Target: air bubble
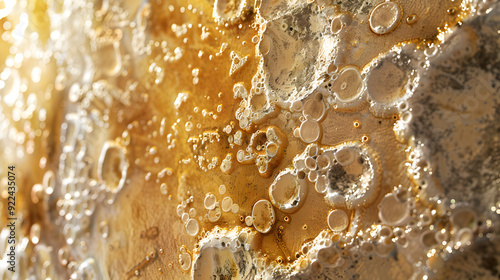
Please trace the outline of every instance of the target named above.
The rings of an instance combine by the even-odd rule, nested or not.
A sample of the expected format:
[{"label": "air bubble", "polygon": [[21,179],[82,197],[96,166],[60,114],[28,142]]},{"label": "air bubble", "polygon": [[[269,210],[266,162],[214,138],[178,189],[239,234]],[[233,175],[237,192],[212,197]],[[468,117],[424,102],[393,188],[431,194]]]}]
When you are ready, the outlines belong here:
[{"label": "air bubble", "polygon": [[373,102],[386,105],[391,105],[402,99],[407,94],[405,88],[408,78],[405,72],[397,65],[388,59],[384,59],[368,73],[366,84],[368,94]]},{"label": "air bubble", "polygon": [[329,247],[327,247],[319,249],[317,253],[317,257],[321,264],[325,267],[336,267],[340,258],[340,253],[338,249],[332,246]]},{"label": "air bubble", "polygon": [[316,98],[310,98],[304,103],[303,108],[303,114],[306,118],[307,119],[316,120],[316,121],[320,120],[323,116],[325,112],[325,107],[322,101],[320,100],[316,100]]},{"label": "air bubble", "polygon": [[327,189],[328,185],[328,179],[325,177],[327,176],[319,176],[316,181],[315,186],[315,190],[319,193],[325,193]]},{"label": "air bubble", "polygon": [[361,95],[363,91],[363,81],[359,72],[356,68],[351,66],[343,69],[340,73],[337,79],[333,82],[332,87],[332,91],[340,102],[346,103],[350,103],[358,99]]},{"label": "air bubble", "polygon": [[226,190],[226,186],[224,185],[220,185],[219,188],[219,192],[221,195],[225,194]]},{"label": "air bubble", "polygon": [[337,34],[341,31],[343,27],[343,23],[340,16],[333,19],[331,25],[331,31],[333,34]]},{"label": "air bubble", "polygon": [[185,252],[186,253],[181,253],[179,256],[179,260],[178,260],[182,270],[187,271],[188,271],[191,266],[191,262],[192,262],[191,256],[189,253]]},{"label": "air bubble", "polygon": [[114,142],[108,141],[104,145],[101,151],[98,164],[98,169],[97,171],[99,179],[106,184],[106,189],[113,193],[118,193],[122,188],[124,186],[127,174],[128,164],[123,147]]},{"label": "air bubble", "polygon": [[336,209],[337,210],[333,210],[329,213],[327,221],[328,225],[332,231],[342,231],[348,227],[349,223],[349,219],[346,213],[342,210]]},{"label": "air bubble", "polygon": [[186,226],[185,226],[187,234],[193,237],[197,235],[199,230],[199,225],[197,221],[195,219],[191,218],[186,222]]},{"label": "air bubble", "polygon": [[161,194],[166,195],[168,194],[168,187],[166,183],[162,183],[160,186],[160,190]]},{"label": "air bubble", "polygon": [[231,209],[233,202],[231,198],[230,197],[227,197],[223,198],[223,199],[221,203],[222,211],[227,212],[229,212]]},{"label": "air bubble", "polygon": [[460,229],[461,228],[470,228],[474,230],[476,229],[477,225],[477,216],[474,211],[468,208],[464,207],[465,208],[460,208],[455,210],[452,214],[451,218],[450,219],[453,226]]},{"label": "air bubble", "polygon": [[299,181],[296,175],[289,170],[281,171],[271,185],[269,189],[269,193],[270,199],[273,205],[282,211],[286,213],[292,213],[298,210],[302,205],[305,200],[307,185],[305,182],[303,183]]},{"label": "air bubble", "polygon": [[375,33],[379,35],[384,35],[389,33],[393,31],[398,25],[401,19],[402,15],[402,9],[397,3],[393,2],[385,2],[376,6],[371,12],[369,20],[370,29]]},{"label": "air bubble", "polygon": [[275,215],[272,204],[266,200],[260,200],[255,203],[253,207],[252,212],[253,225],[256,230],[262,233],[268,233],[271,229],[274,224],[275,220]]},{"label": "air bubble", "polygon": [[330,154],[332,151],[337,159],[327,170],[326,174],[329,182],[329,186],[325,195],[325,201],[334,208],[345,207],[349,209],[363,206],[364,208],[375,200],[378,194],[379,190],[381,168],[378,159],[378,155],[368,146],[355,142],[349,142],[338,146],[334,149],[325,151],[324,154]]},{"label": "air bubble", "polygon": [[215,203],[215,207],[213,209],[209,210],[208,214],[208,218],[210,222],[215,222],[219,220],[221,216],[221,210],[219,206],[219,203]]},{"label": "air bubble", "polygon": [[337,162],[342,166],[347,166],[353,163],[355,159],[356,154],[354,150],[350,147],[343,147],[335,152],[334,156]]},{"label": "air bubble", "polygon": [[394,194],[390,193],[385,196],[382,200],[379,205],[379,217],[383,223],[392,226],[397,226],[402,224],[408,218],[410,214],[410,210],[405,202],[400,202]]},{"label": "air bubble", "polygon": [[215,205],[217,201],[215,195],[211,193],[207,193],[204,200],[204,207],[209,210],[211,210],[215,208]]},{"label": "air bubble", "polygon": [[245,224],[250,227],[251,226],[253,225],[253,220],[251,216],[247,216],[246,218],[245,216]]},{"label": "air bubble", "polygon": [[431,230],[427,230],[421,234],[420,241],[423,246],[427,249],[430,249],[439,244],[435,238],[435,232]]},{"label": "air bubble", "polygon": [[316,121],[310,120],[306,120],[301,124],[299,134],[300,134],[300,138],[306,143],[311,143],[317,141],[319,138],[321,131],[320,125]]}]

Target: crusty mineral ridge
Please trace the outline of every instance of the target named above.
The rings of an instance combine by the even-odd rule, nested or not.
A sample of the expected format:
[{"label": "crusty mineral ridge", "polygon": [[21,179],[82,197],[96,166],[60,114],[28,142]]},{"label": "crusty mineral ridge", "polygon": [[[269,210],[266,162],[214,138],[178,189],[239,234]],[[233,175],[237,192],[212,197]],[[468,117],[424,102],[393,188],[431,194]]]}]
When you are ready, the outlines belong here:
[{"label": "crusty mineral ridge", "polygon": [[0,258],[0,279],[474,279],[498,279],[500,275],[500,191],[500,2],[487,0],[403,0],[395,1],[281,0],[150,1],[13,0],[0,2],[0,144]]}]

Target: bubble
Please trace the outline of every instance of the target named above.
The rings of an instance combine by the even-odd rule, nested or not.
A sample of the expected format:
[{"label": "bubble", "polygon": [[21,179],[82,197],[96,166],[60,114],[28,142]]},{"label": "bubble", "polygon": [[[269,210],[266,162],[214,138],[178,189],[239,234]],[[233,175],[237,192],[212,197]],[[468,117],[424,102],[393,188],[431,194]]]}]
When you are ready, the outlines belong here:
[{"label": "bubble", "polygon": [[266,154],[271,157],[274,157],[277,153],[279,148],[277,144],[272,142],[270,142],[266,144]]},{"label": "bubble", "polygon": [[325,267],[336,267],[340,258],[340,253],[338,249],[332,246],[329,247],[327,247],[319,249],[317,253],[317,258],[320,263]]},{"label": "bubble", "polygon": [[315,98],[310,98],[304,103],[303,108],[303,114],[307,119],[316,120],[316,121],[320,120],[323,116],[325,112],[325,107],[322,101]]},{"label": "bubble", "polygon": [[271,48],[272,44],[272,40],[269,39],[268,35],[264,34],[263,34],[259,44],[258,45],[258,49],[262,55],[267,55],[269,52]]},{"label": "bubble", "polygon": [[207,193],[204,200],[204,207],[209,210],[211,210],[215,208],[217,200],[216,199],[215,195],[211,193]]},{"label": "bubble", "polygon": [[405,220],[410,216],[410,210],[405,202],[400,202],[394,194],[390,193],[383,198],[378,206],[379,210],[379,217],[383,223],[392,226],[397,226],[403,224]]},{"label": "bubble", "polygon": [[319,176],[316,181],[315,186],[315,190],[319,193],[325,193],[327,189],[328,185],[328,179],[325,177],[327,176]]},{"label": "bubble", "polygon": [[454,211],[450,219],[453,226],[460,229],[461,228],[470,228],[474,230],[476,229],[477,225],[477,216],[475,212],[468,208],[464,207],[463,208],[459,208]]},{"label": "bubble", "polygon": [[237,204],[233,204],[231,207],[231,212],[235,214],[238,213],[239,209],[239,205]]},{"label": "bubble", "polygon": [[328,156],[324,155],[319,155],[316,159],[317,166],[319,170],[323,170],[328,168],[329,166],[330,168],[330,160]]},{"label": "bubble", "polygon": [[161,194],[166,195],[168,194],[168,187],[166,183],[162,183],[160,186],[160,190]]},{"label": "bubble", "polygon": [[225,194],[226,190],[226,186],[224,185],[220,185],[219,188],[219,192],[221,195]]},{"label": "bubble", "polygon": [[383,59],[375,68],[371,70],[367,76],[366,87],[371,100],[377,103],[388,105],[392,104],[402,99],[406,93],[405,86],[408,80],[406,73],[402,70],[400,66],[387,59]]},{"label": "bubble", "polygon": [[435,231],[431,230],[427,230],[423,232],[420,237],[420,243],[427,249],[429,249],[434,247],[439,244],[435,238]]},{"label": "bubble", "polygon": [[97,171],[99,179],[106,184],[106,189],[111,192],[116,194],[121,190],[125,183],[128,167],[128,163],[125,154],[124,148],[118,144],[111,141],[109,141],[104,144],[99,157],[98,167]]},{"label": "bubble", "polygon": [[255,260],[249,250],[248,245],[253,239],[255,234],[248,231],[241,231],[241,228],[236,228],[229,231],[217,228],[208,233],[207,237],[201,240],[199,252],[194,259],[191,279],[207,279],[207,277],[211,279],[253,279],[255,275],[252,275]]},{"label": "bubble", "polygon": [[318,260],[313,260],[311,263],[310,268],[313,275],[319,275],[323,270],[323,268],[321,264]]},{"label": "bubble", "polygon": [[392,229],[389,227],[387,226],[383,226],[379,229],[378,234],[383,239],[392,237],[393,233]]},{"label": "bubble", "polygon": [[[338,154],[338,158],[345,166],[337,162],[333,164],[328,168],[326,173],[329,184],[326,191],[325,200],[327,203],[335,208],[344,207],[350,208],[365,207],[374,201],[378,195],[381,169],[377,154],[372,149],[365,145],[358,142],[349,142],[336,147],[335,152],[346,151]],[[354,155],[354,160],[352,160],[352,155]],[[329,150],[324,153],[333,151]]]},{"label": "bubble", "polygon": [[341,18],[340,16],[333,19],[331,25],[331,32],[334,34],[339,34],[343,27],[343,23]]},{"label": "bubble", "polygon": [[331,211],[328,216],[327,222],[329,227],[332,231],[342,231],[348,227],[349,223],[349,219],[346,213],[342,210],[337,209]]},{"label": "bubble", "polygon": [[368,242],[364,242],[361,246],[361,252],[366,255],[372,254],[375,250],[375,247],[372,243]]},{"label": "bubble", "polygon": [[88,258],[90,259],[87,259],[79,265],[76,271],[77,279],[87,280],[96,279],[97,279],[100,274],[96,263],[94,259],[92,258]]},{"label": "bubble", "polygon": [[296,175],[289,170],[284,171],[280,172],[269,188],[269,193],[270,199],[273,205],[282,211],[286,213],[292,213],[298,210],[302,206],[306,196],[307,192],[307,183],[299,181]]},{"label": "bubble", "polygon": [[319,138],[321,131],[320,125],[316,121],[310,120],[306,120],[301,124],[299,134],[300,134],[300,138],[306,143],[311,143],[317,141]]},{"label": "bubble", "polygon": [[213,13],[213,17],[217,23],[218,22],[232,24],[236,24],[241,21],[245,19],[247,14],[251,11],[251,5],[250,1],[244,0],[231,1],[225,0],[216,0],[214,4]]},{"label": "bubble", "polygon": [[342,166],[347,166],[353,163],[355,159],[356,154],[353,148],[347,146],[342,148],[338,150],[334,153],[334,156],[338,163]]},{"label": "bubble", "polygon": [[394,243],[388,240],[384,240],[384,241],[377,243],[376,248],[375,246],[375,251],[377,254],[378,255],[382,257],[386,257],[390,255],[394,250]]},{"label": "bubble", "polygon": [[384,35],[389,33],[393,31],[398,25],[401,19],[402,15],[402,9],[397,3],[393,2],[385,2],[376,6],[371,12],[369,20],[370,29],[375,33],[379,35]]},{"label": "bubble", "polygon": [[192,259],[190,254],[186,252],[179,254],[179,260],[178,260],[182,270],[187,271],[188,271],[191,266]]},{"label": "bubble", "polygon": [[274,224],[275,220],[275,214],[272,205],[269,201],[265,200],[258,200],[253,206],[252,213],[253,225],[256,230],[262,233],[268,233],[271,229]]},{"label": "bubble", "polygon": [[192,218],[188,220],[185,226],[186,230],[186,232],[189,234],[187,235],[193,236],[193,237],[197,235],[199,230],[199,225],[197,221],[194,219]]},{"label": "bubble", "polygon": [[308,157],[306,158],[304,163],[305,163],[306,168],[312,171],[316,170],[317,166],[316,160],[312,157]]},{"label": "bubble", "polygon": [[231,209],[233,202],[231,198],[230,197],[227,197],[223,198],[223,199],[221,203],[222,211],[227,212],[229,212]]},{"label": "bubble", "polygon": [[189,218],[189,214],[185,212],[181,215],[181,218],[182,222],[187,223],[187,222]]},{"label": "bubble", "polygon": [[194,208],[189,209],[189,213],[188,211],[190,217],[193,218],[196,216],[196,209]]},{"label": "bubble", "polygon": [[245,224],[250,227],[251,226],[253,225],[253,220],[251,216],[246,216],[244,222],[245,220]]},{"label": "bubble", "polygon": [[457,233],[456,237],[456,241],[462,243],[460,244],[469,245],[471,243],[474,237],[473,231],[469,228],[461,228]]},{"label": "bubble", "polygon": [[41,78],[42,72],[41,68],[37,66],[34,66],[31,72],[31,78],[34,83],[36,83],[40,82]]},{"label": "bubble", "polygon": [[406,22],[408,25],[412,25],[416,23],[417,23],[418,19],[418,16],[414,14],[410,15],[406,17]]},{"label": "bubble", "polygon": [[363,81],[359,72],[354,66],[350,66],[343,69],[339,74],[339,75],[332,85],[332,91],[340,102],[345,103],[349,103],[353,102],[359,98],[362,94],[363,90]]},{"label": "bubble", "polygon": [[219,220],[221,216],[221,210],[219,206],[219,203],[215,203],[215,207],[213,209],[209,210],[208,214],[208,218],[210,222],[215,222]]},{"label": "bubble", "polygon": [[[56,77],[54,84],[55,89],[59,91],[61,91],[66,87],[67,81],[67,77],[65,72],[60,72]],[[75,102],[78,100],[74,100],[71,98],[69,99],[73,102]]]}]

